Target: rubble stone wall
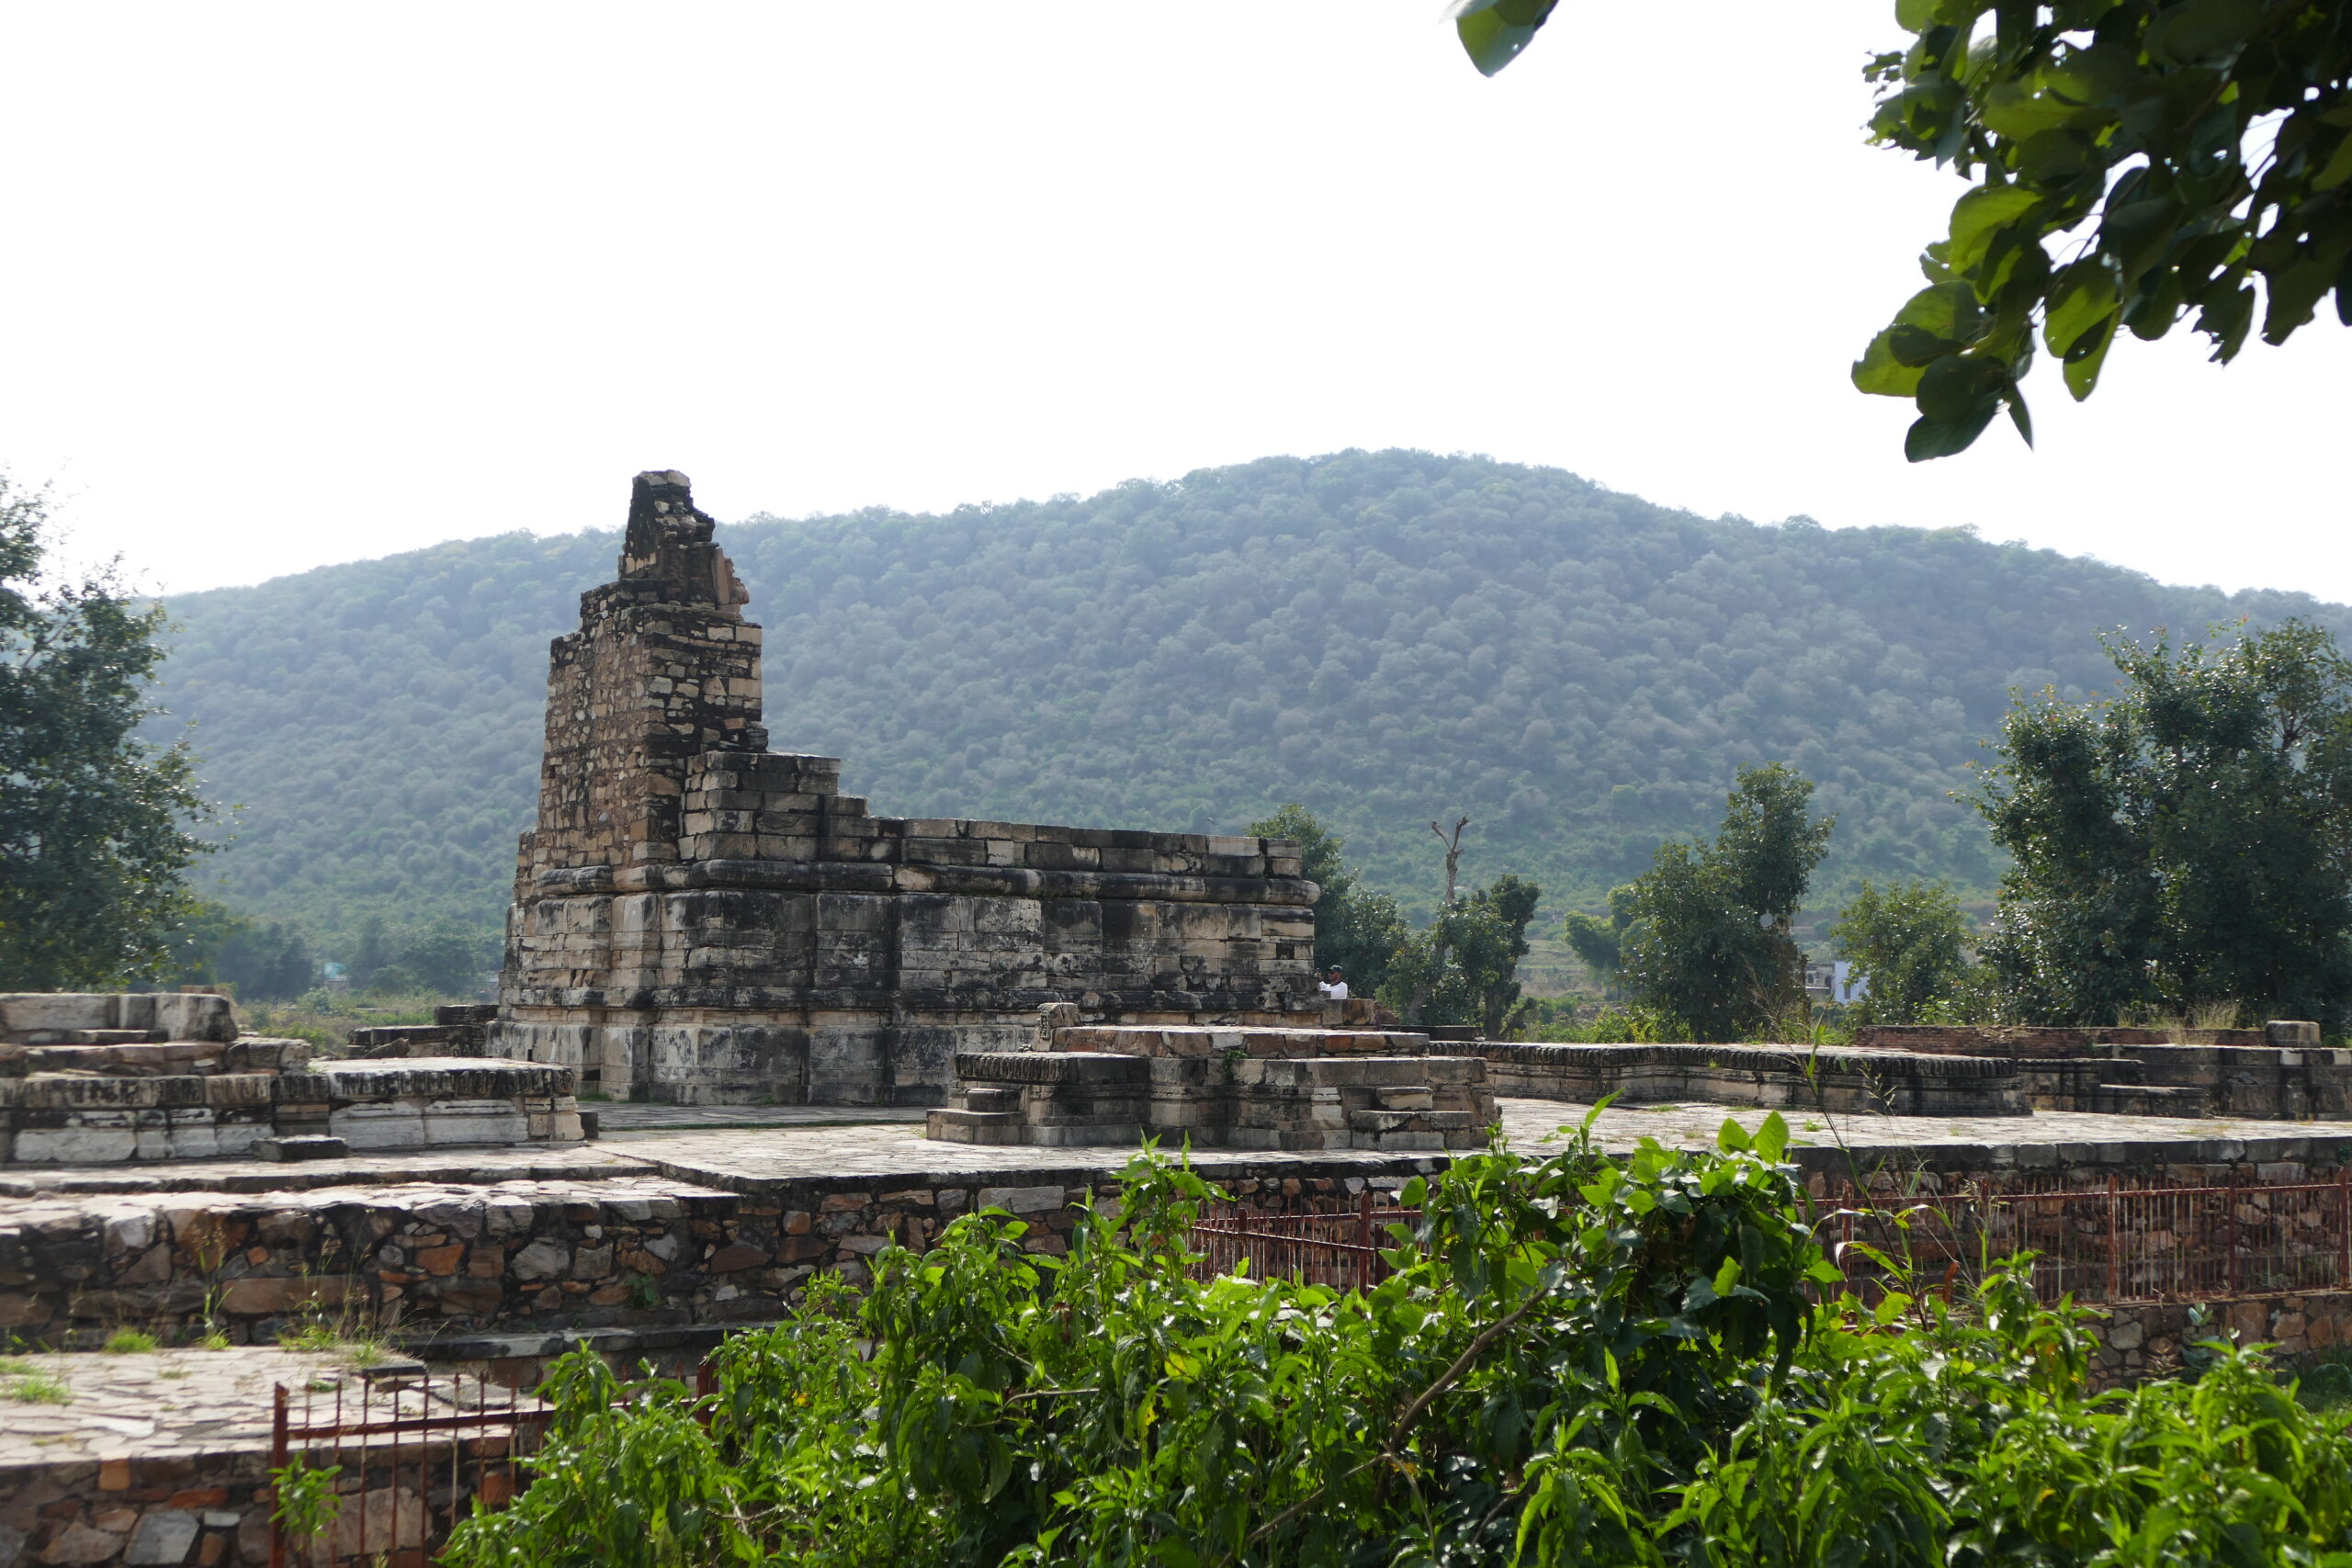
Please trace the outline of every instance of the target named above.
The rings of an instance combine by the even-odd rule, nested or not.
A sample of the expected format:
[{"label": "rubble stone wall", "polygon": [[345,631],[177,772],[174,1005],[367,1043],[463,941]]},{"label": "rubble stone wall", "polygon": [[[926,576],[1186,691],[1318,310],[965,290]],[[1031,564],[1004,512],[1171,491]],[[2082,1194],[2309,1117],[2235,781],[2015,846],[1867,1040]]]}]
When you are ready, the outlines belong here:
[{"label": "rubble stone wall", "polygon": [[[944,1178],[841,1178],[783,1184],[772,1191],[740,1193],[662,1179],[501,1183],[478,1189],[436,1187],[333,1188],[250,1195],[208,1193],[37,1197],[0,1207],[0,1331],[56,1348],[92,1348],[122,1325],[182,1336],[216,1325],[236,1343],[267,1343],[310,1321],[385,1327],[424,1354],[444,1336],[775,1321],[811,1273],[835,1269],[854,1285],[870,1280],[868,1259],[894,1241],[921,1250],[960,1213],[1000,1206],[1029,1224],[1028,1250],[1059,1256],[1079,1216],[1073,1203],[1116,1201],[1115,1180],[1043,1168]],[[1323,1170],[1297,1166],[1221,1181],[1238,1198],[1349,1198],[1371,1185],[1393,1189],[1438,1162],[1404,1159]]]}]

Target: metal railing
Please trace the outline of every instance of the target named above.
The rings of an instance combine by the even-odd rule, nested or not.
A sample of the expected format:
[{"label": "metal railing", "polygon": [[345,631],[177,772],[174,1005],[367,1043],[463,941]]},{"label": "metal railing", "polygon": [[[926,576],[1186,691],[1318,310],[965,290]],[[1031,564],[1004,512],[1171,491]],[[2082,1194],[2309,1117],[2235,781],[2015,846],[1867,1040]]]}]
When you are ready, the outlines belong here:
[{"label": "metal railing", "polygon": [[2352,1289],[2352,1180],[2343,1172],[2331,1182],[2188,1186],[2142,1185],[2111,1179],[2104,1188],[1962,1191],[1895,1198],[1860,1195],[1849,1186],[1833,1199],[1815,1232],[1852,1282],[1878,1280],[1887,1272],[1855,1243],[1906,1262],[1917,1278],[1929,1283],[1976,1279],[1986,1265],[2024,1250],[2036,1253],[2030,1274],[2037,1295],[2051,1302],[2066,1293],[2085,1303],[2210,1300]]},{"label": "metal railing", "polygon": [[341,1568],[345,1563],[424,1568],[469,1511],[503,1507],[526,1485],[528,1456],[537,1449],[551,1411],[541,1400],[477,1376],[429,1373],[413,1367],[384,1374],[317,1379],[297,1391],[276,1385],[270,1465],[279,1472],[299,1458],[309,1472],[331,1471],[332,1505],[316,1533],[298,1536],[273,1508],[269,1562],[272,1568]]},{"label": "metal railing", "polygon": [[1191,1230],[1189,1247],[1194,1254],[1193,1275],[1204,1279],[1232,1272],[1245,1266],[1252,1278],[1283,1278],[1340,1290],[1371,1288],[1390,1273],[1382,1249],[1394,1244],[1386,1226],[1418,1221],[1421,1212],[1378,1201],[1388,1197],[1367,1188],[1351,1206],[1275,1210],[1236,1201],[1205,1206]]}]

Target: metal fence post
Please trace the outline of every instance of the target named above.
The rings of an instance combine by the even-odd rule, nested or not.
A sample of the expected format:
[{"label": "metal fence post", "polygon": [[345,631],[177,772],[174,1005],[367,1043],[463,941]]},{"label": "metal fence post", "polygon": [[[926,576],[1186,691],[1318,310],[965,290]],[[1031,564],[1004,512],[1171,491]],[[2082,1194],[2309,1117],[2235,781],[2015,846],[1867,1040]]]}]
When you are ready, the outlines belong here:
[{"label": "metal fence post", "polygon": [[2108,1185],[2108,1300],[2113,1302],[2121,1299],[2120,1270],[2119,1190],[2117,1177],[2110,1173]]},{"label": "metal fence post", "polygon": [[[271,1465],[274,1475],[288,1464],[288,1396],[286,1385],[279,1383],[275,1386],[271,1453]],[[285,1547],[282,1526],[278,1517],[277,1499],[273,1486],[269,1546],[269,1568],[285,1568]]]}]

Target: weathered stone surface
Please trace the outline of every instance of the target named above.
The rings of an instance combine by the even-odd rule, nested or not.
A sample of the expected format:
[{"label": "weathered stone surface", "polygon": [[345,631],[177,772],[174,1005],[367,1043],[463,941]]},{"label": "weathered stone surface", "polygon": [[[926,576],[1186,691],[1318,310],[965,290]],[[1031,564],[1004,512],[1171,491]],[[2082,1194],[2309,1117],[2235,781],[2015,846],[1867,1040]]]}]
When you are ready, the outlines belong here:
[{"label": "weathered stone surface", "polygon": [[1022,1047],[1038,1005],[1070,1002],[1094,1017],[1271,1023],[1308,1006],[1314,886],[1301,878],[1297,847],[1276,841],[964,820],[877,818],[841,789],[838,760],[768,751],[759,707],[759,628],[741,618],[742,594],[681,475],[639,476],[617,580],[583,595],[581,629],[554,644],[537,824],[521,843],[493,1053],[580,1067],[585,1083],[611,1096],[679,1102],[939,1103],[957,1051]]},{"label": "weathered stone surface", "polygon": [[1706,1044],[1584,1045],[1474,1041],[1438,1043],[1431,1048],[1445,1055],[1483,1059],[1495,1092],[1589,1103],[1611,1095],[1629,1104],[1684,1100],[1829,1111],[1871,1111],[1903,1115],[1965,1116],[2018,1114],[2027,1103],[2014,1059],[1831,1047],[1813,1049]]},{"label": "weathered stone surface", "polygon": [[[1482,1060],[1431,1056],[1426,1035],[1391,1032],[1062,1025],[1050,1029],[1052,1051],[958,1054],[955,1103],[928,1114],[925,1133],[935,1141],[978,1145],[1132,1145],[1148,1133],[1203,1148],[1440,1150],[1482,1145],[1498,1114]],[[1366,1054],[1394,1044],[1397,1055]]]},{"label": "weathered stone surface", "polygon": [[194,1513],[169,1507],[150,1510],[140,1518],[130,1537],[124,1562],[130,1568],[163,1568],[182,1563],[198,1534],[199,1521]]}]

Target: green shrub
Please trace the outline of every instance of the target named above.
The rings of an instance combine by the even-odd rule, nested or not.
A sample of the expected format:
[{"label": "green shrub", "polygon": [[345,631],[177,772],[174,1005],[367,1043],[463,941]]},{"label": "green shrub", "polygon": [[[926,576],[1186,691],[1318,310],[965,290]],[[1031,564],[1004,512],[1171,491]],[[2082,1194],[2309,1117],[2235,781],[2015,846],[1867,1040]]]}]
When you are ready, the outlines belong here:
[{"label": "green shrub", "polygon": [[1191,1279],[1181,1242],[1207,1186],[1187,1169],[1140,1160],[1126,1172],[1123,1214],[1083,1215],[1062,1258],[1029,1250],[1030,1228],[1002,1212],[959,1218],[930,1254],[886,1251],[865,1300],[819,1288],[789,1323],[728,1340],[707,1400],[668,1380],[623,1383],[585,1350],[558,1362],[548,1386],[558,1412],[531,1486],[510,1510],[467,1522],[444,1560],[463,1568],[792,1562],[811,1564],[1206,1564],[1734,1563],[1896,1565],[2336,1562],[2352,1547],[2352,1442],[2280,1386],[2256,1355],[2220,1345],[2199,1380],[2090,1396],[2083,1311],[2038,1304],[2020,1273],[1999,1268],[1955,1303],[1897,1292],[1866,1307],[1815,1247],[1776,1116],[1754,1138],[1728,1124],[1714,1154],[1644,1148],[1611,1161],[1583,1135],[1537,1167],[1498,1154],[1462,1159],[1427,1188],[1414,1233],[1392,1232],[1394,1275],[1360,1293],[1238,1276]]}]

